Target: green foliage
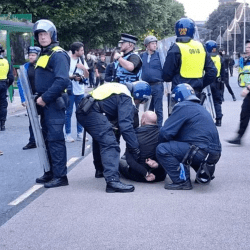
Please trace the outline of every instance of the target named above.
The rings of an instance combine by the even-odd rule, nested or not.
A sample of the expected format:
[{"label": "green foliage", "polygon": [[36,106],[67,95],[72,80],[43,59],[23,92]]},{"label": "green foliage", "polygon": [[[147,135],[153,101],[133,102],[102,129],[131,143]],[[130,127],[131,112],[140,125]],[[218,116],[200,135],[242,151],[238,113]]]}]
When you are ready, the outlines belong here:
[{"label": "green foliage", "polygon": [[[210,14],[209,19],[206,24],[206,28],[212,30],[211,35],[211,39],[215,41],[220,34],[220,27],[223,26],[221,29],[222,35],[223,35],[227,28],[227,21],[229,26],[230,25],[235,15],[235,9],[241,4],[239,3],[229,3],[221,5],[217,8],[217,9]],[[241,53],[242,51],[243,53],[243,22],[239,22],[238,24],[239,24],[241,30],[241,34],[237,34],[236,37],[236,51]],[[233,40],[229,42],[229,50],[230,54],[232,54],[234,49],[234,44]],[[248,21],[246,24],[246,31],[247,37],[249,33],[250,35],[250,24]],[[223,46],[226,50],[227,46],[227,42],[225,40]],[[233,39],[234,39],[234,34],[232,30],[231,34]],[[206,40],[210,39],[208,35]]]},{"label": "green foliage", "polygon": [[59,40],[64,47],[68,48],[71,43],[75,41],[82,41],[85,45],[85,50],[92,48],[97,48],[105,45],[111,47],[116,46],[121,33],[129,33],[137,36],[141,36],[149,30],[154,30],[160,38],[174,34],[174,23],[184,15],[184,8],[182,4],[171,0],[84,0],[59,0],[55,1],[51,0],[6,0],[0,7],[0,14],[16,13],[31,13],[33,17],[33,22],[43,18],[51,20],[57,26]]}]

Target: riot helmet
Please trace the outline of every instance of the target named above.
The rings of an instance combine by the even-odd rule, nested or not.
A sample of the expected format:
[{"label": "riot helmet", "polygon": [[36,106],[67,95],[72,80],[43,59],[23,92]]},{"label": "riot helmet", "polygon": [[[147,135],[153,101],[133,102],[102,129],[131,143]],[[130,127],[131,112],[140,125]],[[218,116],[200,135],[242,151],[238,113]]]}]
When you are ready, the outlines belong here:
[{"label": "riot helmet", "polygon": [[187,83],[183,83],[176,86],[172,91],[172,101],[175,103],[181,102],[185,100],[200,102],[200,99],[196,96],[194,91],[192,87],[188,84]]},{"label": "riot helmet", "polygon": [[37,54],[38,56],[40,54],[41,50],[41,48],[36,46],[32,46],[28,47],[28,54],[33,53]]},{"label": "riot helmet", "polygon": [[[147,82],[143,81],[137,81],[133,83],[132,84],[132,95],[135,100],[140,100],[140,103],[145,103],[150,99],[151,91],[151,87]],[[129,86],[128,88],[130,89]]]},{"label": "riot helmet", "polygon": [[156,37],[151,35],[149,36],[147,36],[144,41],[144,45],[146,46],[151,42],[157,42],[158,41]]},{"label": "riot helmet", "polygon": [[39,20],[34,24],[33,29],[35,39],[39,42],[38,38],[38,34],[41,32],[48,32],[50,35],[52,43],[58,42],[57,41],[57,31],[55,26],[51,21],[44,19],[40,19],[42,20]]},{"label": "riot helmet", "polygon": [[192,38],[194,37],[195,29],[195,23],[192,19],[188,18],[182,18],[176,22],[175,27],[175,31],[176,35],[178,38],[183,37],[187,37]]},{"label": "riot helmet", "polygon": [[205,43],[205,47],[208,53],[211,53],[216,52],[212,50],[217,49],[217,44],[214,40],[210,40]]},{"label": "riot helmet", "polygon": [[0,53],[3,53],[4,51],[3,46],[2,48],[2,44],[0,44]]}]

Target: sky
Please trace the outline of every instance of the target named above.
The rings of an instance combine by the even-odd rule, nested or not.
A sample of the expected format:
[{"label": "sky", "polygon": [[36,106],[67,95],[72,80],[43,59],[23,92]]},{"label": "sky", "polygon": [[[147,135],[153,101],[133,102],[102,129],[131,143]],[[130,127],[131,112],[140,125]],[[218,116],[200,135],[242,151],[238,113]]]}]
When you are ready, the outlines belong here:
[{"label": "sky", "polygon": [[[183,4],[184,6],[187,17],[191,18],[195,21],[206,21],[211,13],[216,9],[218,8],[219,2],[218,0],[176,0],[179,2]],[[250,4],[250,0],[245,0],[247,1],[245,2]],[[245,1],[243,0],[239,1],[236,1],[242,3]]]}]

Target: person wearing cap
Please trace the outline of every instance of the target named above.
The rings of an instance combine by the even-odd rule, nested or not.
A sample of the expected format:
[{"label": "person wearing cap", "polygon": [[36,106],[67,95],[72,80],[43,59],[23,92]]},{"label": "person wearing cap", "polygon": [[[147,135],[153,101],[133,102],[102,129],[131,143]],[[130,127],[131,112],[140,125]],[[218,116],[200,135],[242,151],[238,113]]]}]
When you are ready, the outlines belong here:
[{"label": "person wearing cap", "polygon": [[55,26],[51,21],[42,19],[34,24],[33,28],[34,36],[41,47],[41,53],[35,68],[35,89],[39,97],[37,98],[36,102],[40,107],[41,126],[50,164],[50,171],[44,173],[42,177],[36,179],[36,183],[43,183],[45,188],[50,188],[68,185],[67,173],[67,169],[66,165],[67,161],[66,147],[63,129],[65,122],[65,111],[68,104],[67,101],[67,95],[64,90],[71,84],[69,77],[70,63],[70,59],[67,53],[59,45],[57,38],[57,31]]},{"label": "person wearing cap", "polygon": [[196,96],[192,87],[188,84],[179,84],[172,90],[172,100],[176,103],[170,117],[165,122],[164,126],[161,128],[159,136],[159,144],[156,150],[156,156],[159,162],[169,176],[173,183],[165,185],[165,188],[171,190],[188,190],[193,188],[190,179],[190,172],[189,167],[191,166],[197,173],[201,173],[200,168],[202,163],[206,160],[206,174],[199,175],[195,178],[200,182],[208,183],[212,179],[215,168],[215,164],[219,161],[221,153],[221,145],[218,132],[211,116],[200,104],[200,99]]},{"label": "person wearing cap", "polygon": [[217,70],[213,62],[203,46],[200,42],[194,40],[195,30],[195,24],[193,20],[188,18],[182,18],[176,22],[175,27],[175,32],[177,37],[176,42],[170,48],[167,54],[165,62],[163,68],[163,77],[164,81],[168,82],[172,82],[172,89],[174,89],[177,85],[182,83],[186,83],[190,84],[193,88],[198,97],[200,95],[203,89],[210,84],[215,80],[217,74]]},{"label": "person wearing cap", "polygon": [[152,97],[151,102],[149,108],[149,110],[154,111],[157,115],[157,123],[160,129],[161,125],[162,127],[163,117],[163,96],[164,92],[163,79],[163,71],[158,51],[156,51],[157,47],[157,38],[154,36],[147,36],[144,41],[144,45],[145,45],[147,51],[142,54],[141,56],[143,64],[142,65],[142,72],[141,79],[149,83],[151,87],[151,93]]},{"label": "person wearing cap", "polygon": [[114,55],[114,60],[116,60],[115,65],[115,76],[113,77],[113,81],[125,84],[137,81],[140,79],[141,73],[142,62],[140,56],[134,53],[135,45],[138,38],[132,35],[123,33],[121,35],[121,39],[119,42],[120,46],[120,53],[118,52],[117,51]]},{"label": "person wearing cap", "polygon": [[[35,93],[35,64],[37,60],[41,50],[39,47],[34,46],[30,46],[28,49],[28,56],[29,62],[28,62],[23,65],[25,69],[27,72],[27,74],[32,92],[33,96]],[[29,131],[30,135],[28,144],[22,148],[24,149],[22,150],[27,150],[29,149],[36,148],[36,144],[34,135],[30,120],[29,121]],[[26,107],[25,101],[26,101],[20,81],[20,79],[17,80],[17,85],[19,89],[19,92],[21,99],[22,106]]]},{"label": "person wearing cap", "polygon": [[151,87],[145,81],[138,81],[131,84],[126,85],[118,83],[105,83],[94,90],[79,103],[76,113],[78,122],[83,126],[87,133],[91,135],[93,139],[93,153],[94,163],[96,170],[95,177],[98,178],[104,177],[106,181],[106,192],[110,193],[117,192],[134,192],[134,186],[125,184],[120,181],[119,169],[120,149],[113,127],[118,127],[126,143],[128,150],[136,161],[140,158],[140,150],[133,126],[134,121],[133,120],[135,108],[135,104],[147,102],[151,93]]},{"label": "person wearing cap", "polygon": [[0,43],[0,131],[5,131],[5,125],[7,114],[8,101],[7,100],[7,91],[10,85],[12,85],[14,78],[12,66],[13,65],[9,64],[8,60],[3,57],[2,54],[5,51]]}]

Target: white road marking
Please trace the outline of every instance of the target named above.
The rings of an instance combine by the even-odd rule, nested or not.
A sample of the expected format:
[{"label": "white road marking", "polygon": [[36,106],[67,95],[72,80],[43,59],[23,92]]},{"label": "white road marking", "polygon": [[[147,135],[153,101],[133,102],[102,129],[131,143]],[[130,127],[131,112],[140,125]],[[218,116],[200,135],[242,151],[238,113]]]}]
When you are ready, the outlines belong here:
[{"label": "white road marking", "polygon": [[35,185],[28,190],[23,194],[13,201],[8,204],[9,205],[14,206],[20,203],[28,197],[33,193],[42,187],[44,186],[42,185],[37,184]]},{"label": "white road marking", "polygon": [[[16,206],[17,205],[23,201],[36,191],[45,185],[40,184],[36,184],[28,190],[23,194],[21,195],[16,199],[8,204],[8,205],[12,206]],[[67,163],[67,167],[69,167],[79,159],[81,157],[74,157],[70,159]]]}]

